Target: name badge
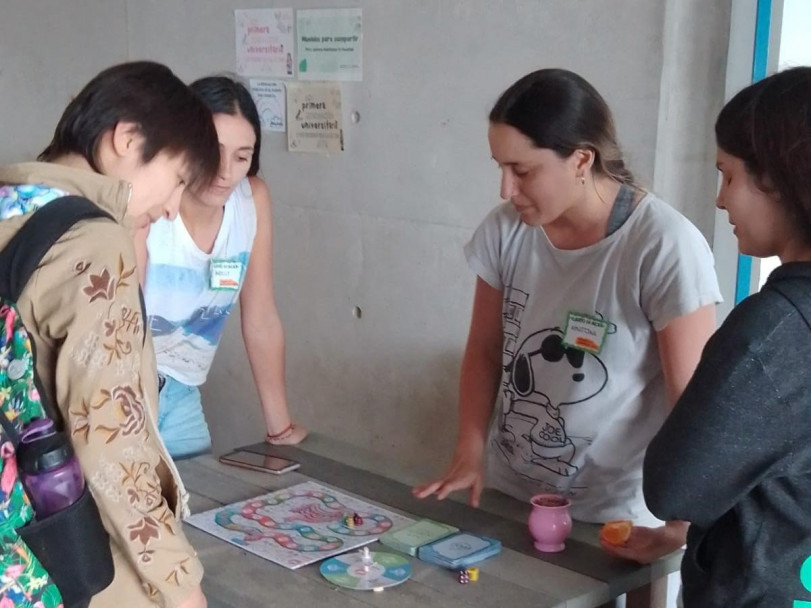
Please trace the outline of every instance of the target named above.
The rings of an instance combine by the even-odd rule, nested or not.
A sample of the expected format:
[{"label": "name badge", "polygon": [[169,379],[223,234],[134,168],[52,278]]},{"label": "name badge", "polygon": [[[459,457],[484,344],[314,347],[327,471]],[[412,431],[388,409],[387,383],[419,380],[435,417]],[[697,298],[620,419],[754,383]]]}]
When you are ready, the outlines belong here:
[{"label": "name badge", "polygon": [[567,321],[563,339],[564,344],[573,348],[587,352],[597,354],[602,350],[609,328],[609,323],[605,320],[592,316],[573,312],[569,312],[567,316]]},{"label": "name badge", "polygon": [[243,265],[241,262],[228,260],[212,260],[210,264],[210,288],[213,290],[239,290],[240,282],[242,275]]}]

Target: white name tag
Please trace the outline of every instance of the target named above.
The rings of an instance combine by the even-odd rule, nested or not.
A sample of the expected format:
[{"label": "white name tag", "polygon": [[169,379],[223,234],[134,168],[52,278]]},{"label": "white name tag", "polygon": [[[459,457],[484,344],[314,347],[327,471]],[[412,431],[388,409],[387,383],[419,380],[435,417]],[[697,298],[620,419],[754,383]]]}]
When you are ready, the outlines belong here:
[{"label": "white name tag", "polygon": [[593,316],[577,313],[569,312],[567,316],[567,321],[563,341],[568,346],[587,352],[597,354],[602,350],[609,327],[609,322]]},{"label": "white name tag", "polygon": [[239,290],[242,275],[243,265],[241,262],[228,260],[211,260],[210,267],[210,288],[214,290]]}]

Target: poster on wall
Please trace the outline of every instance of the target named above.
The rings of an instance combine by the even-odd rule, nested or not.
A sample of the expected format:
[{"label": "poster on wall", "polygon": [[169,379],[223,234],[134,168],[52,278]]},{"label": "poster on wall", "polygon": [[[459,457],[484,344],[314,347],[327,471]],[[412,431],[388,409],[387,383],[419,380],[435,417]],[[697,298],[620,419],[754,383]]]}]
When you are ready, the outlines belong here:
[{"label": "poster on wall", "polygon": [[341,99],[340,85],[327,83],[288,83],[287,88],[288,151],[329,154],[344,151],[343,139]]},{"label": "poster on wall", "polygon": [[362,51],[363,41],[362,8],[351,9],[326,9],[298,10],[296,16],[296,27],[299,80],[362,81]]},{"label": "poster on wall", "polygon": [[235,10],[236,73],[247,76],[282,77],[292,77],[294,73],[295,58],[294,54],[293,9],[256,9],[254,10]]},{"label": "poster on wall", "polygon": [[250,79],[250,91],[258,111],[262,130],[281,132],[285,131],[285,86],[283,81],[267,79]]}]

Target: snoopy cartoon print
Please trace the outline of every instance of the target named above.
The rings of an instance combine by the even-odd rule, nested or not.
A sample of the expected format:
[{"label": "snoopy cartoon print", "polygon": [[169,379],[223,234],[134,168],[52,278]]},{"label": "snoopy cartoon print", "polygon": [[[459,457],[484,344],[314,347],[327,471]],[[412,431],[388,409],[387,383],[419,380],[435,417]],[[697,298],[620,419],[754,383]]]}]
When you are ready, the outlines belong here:
[{"label": "snoopy cartoon print", "polygon": [[608,374],[606,367],[597,355],[573,348],[564,343],[562,329],[555,327],[532,333],[524,340],[505,367],[504,404],[499,447],[515,456],[516,451],[525,464],[522,468],[530,477],[534,477],[530,471],[535,468],[525,465],[537,465],[557,475],[568,478],[574,476],[579,469],[573,463],[577,448],[566,430],[566,423],[561,407],[584,402],[601,392],[607,384]]}]

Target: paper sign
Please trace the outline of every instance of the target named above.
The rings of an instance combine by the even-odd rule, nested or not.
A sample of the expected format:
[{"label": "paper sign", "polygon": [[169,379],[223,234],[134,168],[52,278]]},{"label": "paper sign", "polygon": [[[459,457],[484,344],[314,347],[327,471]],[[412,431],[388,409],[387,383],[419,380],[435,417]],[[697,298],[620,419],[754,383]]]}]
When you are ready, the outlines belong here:
[{"label": "paper sign", "polygon": [[251,93],[259,114],[262,130],[285,132],[285,91],[284,82],[266,79],[250,79],[250,85]]},{"label": "paper sign", "polygon": [[292,77],[294,73],[295,57],[294,58],[293,9],[235,10],[236,72],[243,75],[274,77]]},{"label": "paper sign", "polygon": [[317,84],[301,83],[288,83],[287,89],[288,149],[292,151],[321,153],[325,154],[343,151],[343,140],[340,85],[335,84],[321,83]]},{"label": "paper sign", "polygon": [[299,80],[362,81],[362,43],[363,39],[362,8],[352,9],[322,9],[297,11],[297,40],[299,67]]}]

